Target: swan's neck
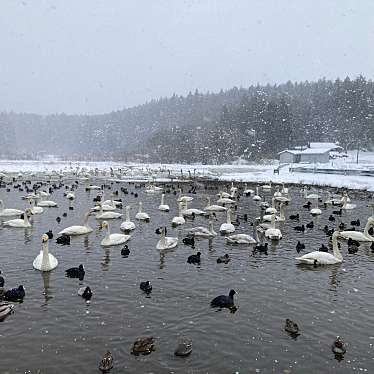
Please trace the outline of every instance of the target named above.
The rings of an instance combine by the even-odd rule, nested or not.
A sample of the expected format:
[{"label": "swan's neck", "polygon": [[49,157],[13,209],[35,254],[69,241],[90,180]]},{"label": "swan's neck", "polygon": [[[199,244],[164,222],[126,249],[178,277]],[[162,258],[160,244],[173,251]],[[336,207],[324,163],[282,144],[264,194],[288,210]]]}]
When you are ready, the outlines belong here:
[{"label": "swan's neck", "polygon": [[162,229],[161,231],[161,235],[160,242],[163,244],[161,245],[165,245],[166,241],[165,229]]},{"label": "swan's neck", "polygon": [[126,208],[126,217],[125,219],[128,223],[130,220],[130,214],[129,210],[130,212],[130,208],[128,205]]},{"label": "swan's neck", "polygon": [[229,208],[227,211],[227,224],[231,224],[231,212]]},{"label": "swan's neck", "polygon": [[260,194],[259,193],[259,189],[260,188],[256,187],[256,195]]},{"label": "swan's neck", "polygon": [[284,204],[281,204],[280,209],[280,218],[281,220],[285,220],[285,217]]},{"label": "swan's neck", "polygon": [[41,267],[42,269],[46,269],[50,267],[49,254],[48,246],[48,242],[43,242],[42,245],[42,252],[43,250],[42,258],[42,262]]},{"label": "swan's neck", "polygon": [[272,208],[275,209],[275,198],[272,198]]},{"label": "swan's neck", "polygon": [[209,207],[211,204],[211,200],[209,196],[207,197],[208,205]]},{"label": "swan's neck", "polygon": [[183,208],[183,204],[180,203],[179,206],[179,217],[183,217],[183,212],[182,214]]},{"label": "swan's neck", "polygon": [[343,198],[343,206],[342,207],[343,209],[346,208],[347,204],[347,199],[348,201],[347,196],[348,195],[344,195]]},{"label": "swan's neck", "polygon": [[107,231],[105,237],[105,239],[109,239],[110,237],[110,229],[108,225],[106,229]]},{"label": "swan's neck", "polygon": [[166,195],[162,194],[161,197],[161,205],[164,205],[164,196]]},{"label": "swan's neck", "polygon": [[304,198],[307,198],[307,191],[308,190],[304,189]]},{"label": "swan's neck", "polygon": [[273,230],[275,227],[275,214],[272,214],[271,219],[271,223]]},{"label": "swan's neck", "polygon": [[369,219],[366,224],[364,230],[364,235],[367,237],[371,238],[371,237],[368,231],[369,231],[370,227],[373,226],[373,222]]},{"label": "swan's neck", "polygon": [[333,253],[334,257],[341,261],[343,260],[343,259],[338,247],[337,237],[334,234],[332,238],[333,249]]},{"label": "swan's neck", "polygon": [[210,220],[209,223],[209,230],[212,234],[214,232],[213,223],[214,222]]},{"label": "swan's neck", "polygon": [[29,223],[28,216],[26,212],[24,212],[24,223],[25,225],[29,225]]},{"label": "swan's neck", "polygon": [[[88,226],[89,213],[86,213],[84,217],[83,226],[87,226],[86,227]],[[100,211],[102,212],[102,207]]]},{"label": "swan's neck", "polygon": [[139,206],[139,213],[142,213],[142,204],[140,201]]}]

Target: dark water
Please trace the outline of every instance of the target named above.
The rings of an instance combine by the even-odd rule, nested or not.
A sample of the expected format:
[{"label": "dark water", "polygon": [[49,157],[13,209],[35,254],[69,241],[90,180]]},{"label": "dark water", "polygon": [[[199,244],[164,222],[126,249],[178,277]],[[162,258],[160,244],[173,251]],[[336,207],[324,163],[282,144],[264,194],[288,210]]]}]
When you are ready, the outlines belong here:
[{"label": "dark water", "polygon": [[[0,266],[9,288],[22,284],[27,288],[24,303],[16,304],[15,313],[0,324],[0,373],[95,373],[103,353],[109,349],[115,358],[113,373],[329,373],[374,372],[374,282],[374,255],[364,243],[356,255],[347,255],[346,243],[341,244],[344,261],[342,265],[316,268],[301,267],[296,264],[295,245],[298,239],[306,244],[306,252],[314,250],[327,241],[321,229],[326,223],[331,209],[323,210],[323,216],[314,219],[316,226],[304,234],[296,233],[292,228],[296,223],[288,221],[281,226],[283,237],[279,244],[271,247],[268,256],[254,256],[248,248],[227,245],[223,237],[217,237],[212,242],[200,241],[196,250],[202,251],[202,262],[200,268],[186,263],[186,258],[195,251],[181,243],[177,248],[162,255],[155,248],[158,238],[153,229],[164,224],[169,226],[168,235],[183,237],[183,231],[170,228],[169,224],[177,212],[174,194],[166,195],[166,201],[171,207],[171,213],[162,213],[157,209],[161,195],[144,195],[138,189],[139,199],[127,194],[121,197],[134,206],[131,213],[133,222],[139,200],[143,201],[145,211],[151,215],[151,223],[138,223],[129,243],[131,255],[122,259],[119,246],[104,250],[99,243],[103,236],[94,218],[89,219],[95,231],[88,236],[73,238],[71,246],[61,247],[50,240],[50,251],[59,259],[59,266],[53,272],[43,274],[32,269],[32,262],[40,249],[40,236],[51,228],[54,233],[73,224],[80,224],[83,215],[96,193],[86,193],[82,185],[76,193],[75,210],[70,212],[61,188],[49,198],[59,203],[59,208],[45,208],[44,214],[33,216],[34,224],[32,230],[0,228]],[[236,302],[238,309],[235,314],[210,308],[210,300],[220,294],[227,294],[231,287],[238,291]],[[132,344],[139,336],[150,335],[156,339],[156,351],[147,356],[136,357],[130,354]],[[371,213],[364,195],[353,195],[357,208],[344,214],[343,221],[347,222],[359,217],[364,224]],[[173,354],[179,336],[187,336],[193,340],[193,353],[187,358],[177,358]],[[347,342],[347,352],[343,361],[338,362],[331,351],[331,343],[338,334]],[[20,191],[7,193],[1,188],[0,195],[7,207],[24,207]],[[239,205],[240,214],[247,212],[251,218],[259,215],[259,209],[251,198],[241,198]],[[84,263],[87,272],[84,281],[65,278],[64,270]],[[286,317],[296,321],[302,332],[296,340],[283,331]],[[289,193],[293,199],[286,213],[287,218],[304,201],[296,187]],[[89,305],[76,294],[81,285],[89,285],[95,293]],[[149,298],[139,290],[139,282],[149,279],[154,286]],[[205,207],[204,190],[199,190],[191,207]],[[216,263],[216,258],[228,252],[233,260],[227,265]],[[209,224],[205,218],[197,218],[195,222],[189,221],[184,228]],[[253,233],[250,225],[243,222],[236,232]],[[111,220],[111,232],[119,232],[120,220]],[[307,210],[301,208],[302,223],[312,220]],[[58,225],[54,218],[66,211],[69,215]],[[221,212],[215,225],[216,232],[226,216]]]}]

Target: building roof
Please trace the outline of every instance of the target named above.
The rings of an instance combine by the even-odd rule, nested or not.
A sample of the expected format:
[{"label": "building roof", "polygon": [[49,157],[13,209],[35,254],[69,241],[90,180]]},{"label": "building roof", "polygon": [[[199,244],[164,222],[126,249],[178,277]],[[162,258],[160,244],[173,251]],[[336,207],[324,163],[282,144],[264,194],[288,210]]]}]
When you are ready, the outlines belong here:
[{"label": "building roof", "polygon": [[335,143],[329,142],[311,142],[310,144],[310,148],[313,149],[326,149],[330,150],[339,149],[343,149],[343,148]]},{"label": "building roof", "polygon": [[329,153],[330,151],[330,149],[326,148],[308,148],[302,151],[299,151],[299,154],[322,154]]},{"label": "building roof", "polygon": [[301,151],[297,150],[284,150],[280,152],[277,153],[279,154],[286,153],[290,153],[295,155],[300,154]]}]

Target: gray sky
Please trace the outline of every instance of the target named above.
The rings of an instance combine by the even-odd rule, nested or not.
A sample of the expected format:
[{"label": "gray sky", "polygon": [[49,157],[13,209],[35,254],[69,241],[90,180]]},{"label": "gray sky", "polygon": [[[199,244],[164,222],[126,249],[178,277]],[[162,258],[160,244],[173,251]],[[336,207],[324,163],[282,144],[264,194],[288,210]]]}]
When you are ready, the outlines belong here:
[{"label": "gray sky", "polygon": [[141,104],[150,99],[176,94],[185,94],[197,88],[201,91],[216,91],[237,85],[245,87],[258,83],[278,83],[287,81],[314,80],[324,76],[328,78],[362,75],[372,79],[374,75],[374,0],[309,0],[202,0],[198,1],[164,0],[0,0],[0,110],[41,113],[101,113]]}]

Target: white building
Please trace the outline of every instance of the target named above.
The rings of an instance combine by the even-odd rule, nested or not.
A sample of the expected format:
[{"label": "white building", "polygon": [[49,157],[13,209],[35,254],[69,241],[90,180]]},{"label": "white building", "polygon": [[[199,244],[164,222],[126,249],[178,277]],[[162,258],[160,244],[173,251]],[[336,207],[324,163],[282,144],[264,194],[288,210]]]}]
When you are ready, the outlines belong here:
[{"label": "white building", "polygon": [[314,142],[315,143],[310,143],[309,147],[305,149],[295,150],[285,150],[279,153],[279,157],[280,163],[298,163],[302,162],[307,163],[327,163],[330,158],[330,151],[341,151],[343,148],[334,143],[330,143]]}]

